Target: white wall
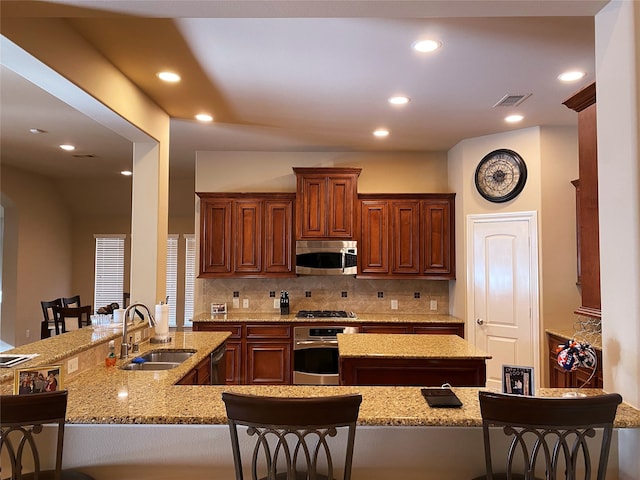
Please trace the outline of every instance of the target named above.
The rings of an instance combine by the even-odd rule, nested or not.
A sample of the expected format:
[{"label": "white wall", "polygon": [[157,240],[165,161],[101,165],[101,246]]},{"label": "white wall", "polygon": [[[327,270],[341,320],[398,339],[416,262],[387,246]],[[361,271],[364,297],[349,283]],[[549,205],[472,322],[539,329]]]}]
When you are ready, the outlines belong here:
[{"label": "white wall", "polygon": [[[614,0],[596,15],[596,58],[597,80],[599,198],[603,341],[604,387],[607,391],[618,391],[628,403],[640,408],[640,161],[640,59],[640,3]],[[619,478],[629,480],[640,478],[640,429],[620,431]]]},{"label": "white wall", "polygon": [[[65,435],[65,452],[63,462],[66,468],[79,468],[99,480],[164,480],[184,478],[187,471],[191,480],[233,479],[233,464],[228,427],[224,425],[68,425]],[[400,426],[380,427],[358,426],[356,433],[352,476],[353,480],[467,480],[485,473],[482,431],[480,427],[404,427]],[[614,434],[606,477],[611,480],[618,478],[616,461],[618,442]]]}]

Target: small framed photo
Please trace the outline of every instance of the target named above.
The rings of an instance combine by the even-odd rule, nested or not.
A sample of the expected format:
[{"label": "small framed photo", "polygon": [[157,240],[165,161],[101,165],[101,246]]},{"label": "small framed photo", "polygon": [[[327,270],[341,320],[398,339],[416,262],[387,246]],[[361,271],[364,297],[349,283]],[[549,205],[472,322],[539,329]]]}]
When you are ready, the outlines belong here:
[{"label": "small framed photo", "polygon": [[48,365],[42,366],[15,370],[14,379],[14,394],[18,395],[39,393],[57,391],[63,389],[62,367],[59,365]]},{"label": "small framed photo", "polygon": [[502,381],[503,393],[533,396],[535,392],[534,387],[534,371],[533,367],[522,366],[502,365]]}]

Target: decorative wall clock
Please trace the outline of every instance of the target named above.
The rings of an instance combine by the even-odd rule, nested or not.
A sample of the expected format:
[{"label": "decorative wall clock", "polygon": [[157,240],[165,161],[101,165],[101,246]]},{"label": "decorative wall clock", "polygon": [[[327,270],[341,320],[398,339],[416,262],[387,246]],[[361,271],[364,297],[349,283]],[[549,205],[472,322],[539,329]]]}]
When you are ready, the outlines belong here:
[{"label": "decorative wall clock", "polygon": [[475,174],[475,184],[478,191],[485,199],[495,203],[500,203],[508,201],[516,197],[523,189],[525,185],[527,177],[527,169],[524,161],[520,155],[512,150],[504,149],[498,149],[487,154],[478,164]]}]

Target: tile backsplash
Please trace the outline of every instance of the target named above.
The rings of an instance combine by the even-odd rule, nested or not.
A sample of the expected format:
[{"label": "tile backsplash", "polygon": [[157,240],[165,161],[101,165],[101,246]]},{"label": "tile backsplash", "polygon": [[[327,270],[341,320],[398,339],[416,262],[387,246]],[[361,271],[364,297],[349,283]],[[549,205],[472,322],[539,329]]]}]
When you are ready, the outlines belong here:
[{"label": "tile backsplash", "polygon": [[279,311],[279,307],[274,307],[274,299],[279,299],[281,290],[288,291],[290,300],[290,311],[324,309],[353,311],[359,313],[449,314],[449,281],[409,280],[376,280],[358,279],[348,276],[309,276],[281,279],[196,279],[195,290],[195,314],[210,312],[210,303],[227,303],[228,312],[266,313]]}]

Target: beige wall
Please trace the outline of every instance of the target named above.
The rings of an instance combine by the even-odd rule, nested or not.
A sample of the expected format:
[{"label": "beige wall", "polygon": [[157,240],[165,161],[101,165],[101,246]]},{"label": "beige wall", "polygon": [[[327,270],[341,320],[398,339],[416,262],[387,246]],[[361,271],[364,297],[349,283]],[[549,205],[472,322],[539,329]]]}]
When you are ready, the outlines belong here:
[{"label": "beige wall", "polygon": [[[450,301],[452,314],[467,320],[467,329],[474,325],[471,312],[467,311],[467,284],[463,279],[467,278],[467,265],[466,250],[467,246],[466,217],[472,214],[504,213],[534,211],[538,212],[539,278],[540,309],[539,349],[544,382],[548,378],[547,365],[544,360],[545,344],[544,328],[553,327],[570,327],[576,318],[573,312],[580,303],[579,293],[576,288],[575,198],[573,187],[570,182],[577,177],[577,131],[573,128],[532,127],[505,133],[463,140],[449,152],[449,188],[456,192],[456,237],[457,281],[451,283]],[[497,204],[486,201],[475,191],[474,174],[478,163],[487,153],[500,148],[506,148],[518,152],[526,162],[528,174],[527,183],[522,193],[513,200]]]},{"label": "beige wall", "polygon": [[15,278],[3,279],[3,284],[13,285],[15,295],[10,295],[11,290],[5,292],[3,299],[2,341],[11,344],[20,345],[40,339],[40,323],[43,319],[40,301],[76,294],[72,289],[72,257],[73,245],[71,231],[72,220],[66,208],[57,193],[57,184],[49,178],[34,174],[30,174],[18,169],[2,166],[1,189],[4,198],[10,200],[12,207],[4,212],[11,217],[6,222],[17,228],[17,232],[12,230],[8,235],[17,235],[14,251],[3,250],[3,261],[16,260]]},{"label": "beige wall", "polygon": [[295,192],[296,182],[292,167],[358,167],[363,168],[358,184],[358,192],[363,193],[395,193],[447,192],[447,171],[446,154],[442,152],[418,152],[414,153],[396,152],[221,152],[206,151],[196,153],[196,192]]},{"label": "beige wall", "polygon": [[[97,189],[94,180],[53,179],[2,164],[0,169],[1,179],[2,203],[5,208],[5,242],[3,256],[3,297],[1,327],[1,339],[8,344],[18,346],[40,339],[40,323],[42,316],[40,301],[79,294],[83,304],[93,304],[95,243],[94,234],[131,234],[131,181],[127,179],[102,179]],[[169,233],[194,234],[193,181],[183,180],[172,183],[169,224]],[[125,242],[125,290],[129,284],[129,268],[130,236]],[[30,331],[30,337],[25,336],[26,329]]]}]

